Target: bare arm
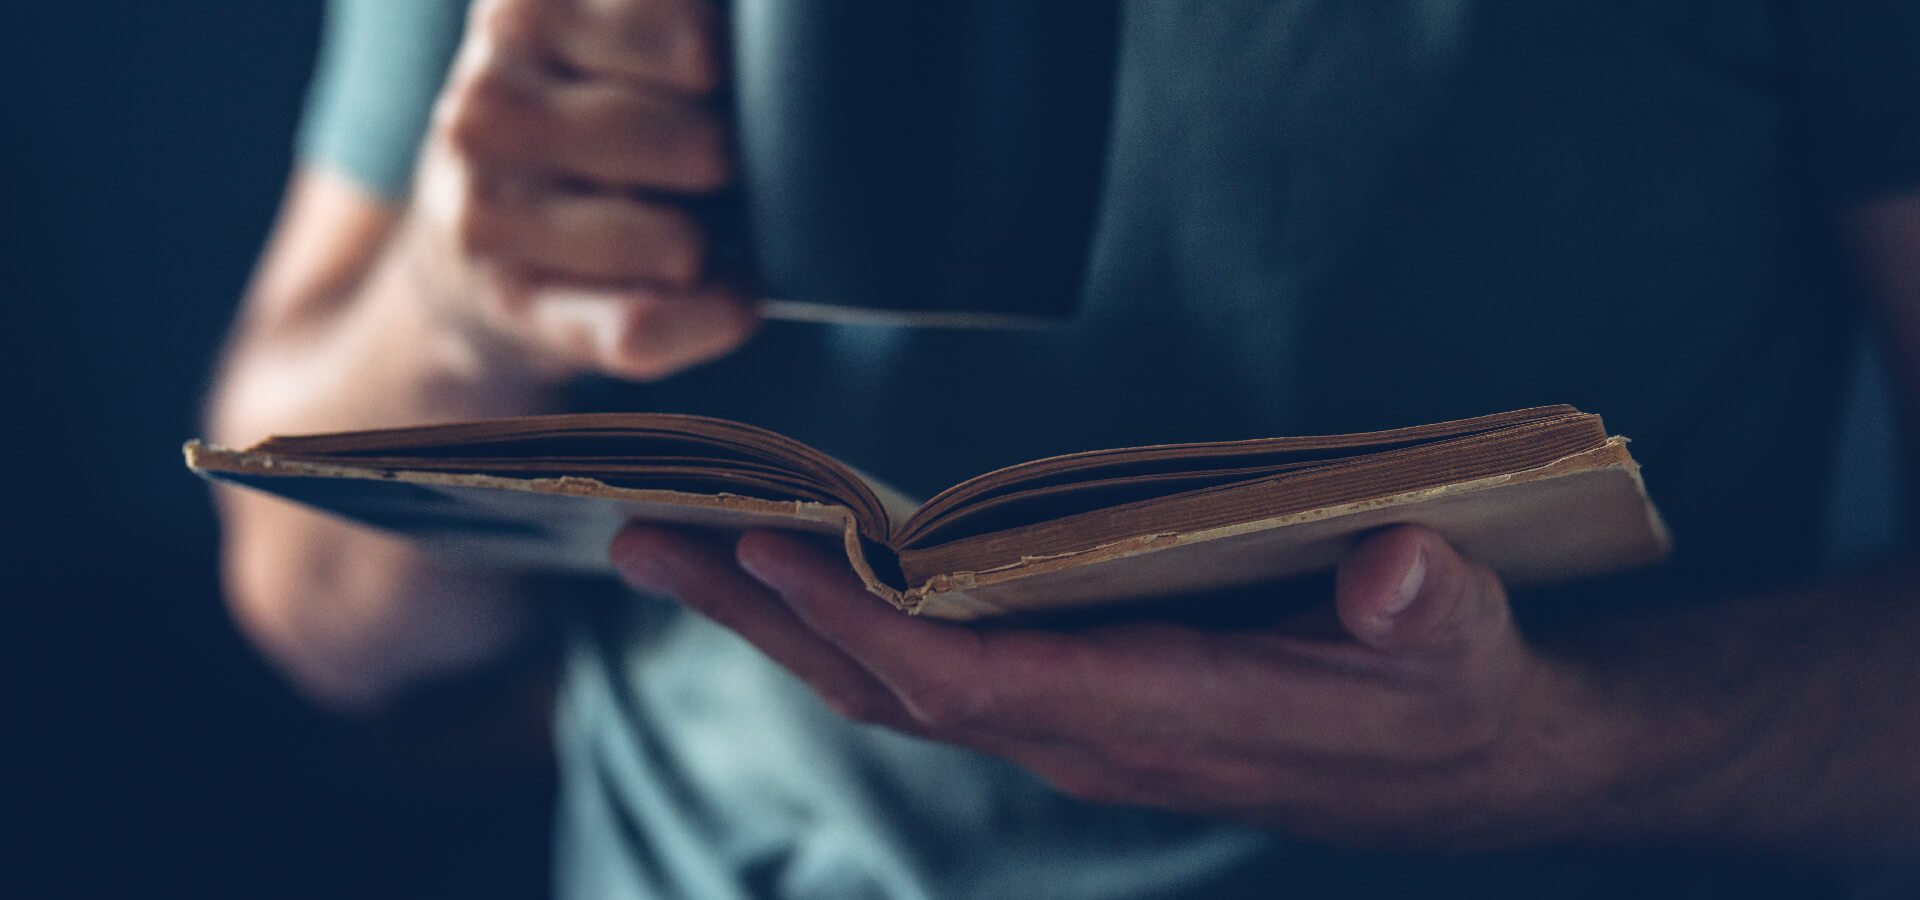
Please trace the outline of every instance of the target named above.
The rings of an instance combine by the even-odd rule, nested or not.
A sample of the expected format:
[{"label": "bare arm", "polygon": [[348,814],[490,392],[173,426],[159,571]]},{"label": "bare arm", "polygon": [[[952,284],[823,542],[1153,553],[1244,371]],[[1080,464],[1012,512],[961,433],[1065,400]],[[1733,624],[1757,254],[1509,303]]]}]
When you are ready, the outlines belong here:
[{"label": "bare arm", "polygon": [[[1566,677],[1569,701],[1559,727],[1592,743],[1568,757],[1595,761],[1588,777],[1597,800],[1586,827],[1612,838],[1651,836],[1837,846],[1920,841],[1920,600],[1920,561],[1909,552],[1880,571],[1816,589],[1618,625],[1566,649],[1555,669]],[[1895,356],[1906,422],[1920,421],[1920,193],[1853,210],[1844,223]]]},{"label": "bare arm", "polygon": [[[754,327],[753,311],[737,292],[704,276],[702,227],[677,199],[724,187],[728,178],[721,123],[705,101],[716,85],[711,10],[703,0],[640,0],[611,4],[484,0],[478,4],[425,145],[413,201],[389,206],[334,172],[298,172],[242,309],[209,405],[209,437],[226,446],[246,446],[271,434],[383,426],[552,411],[562,380],[584,370],[656,378],[728,351]],[[536,614],[511,581],[452,568],[396,540],[243,491],[221,490],[225,577],[231,604],[245,632],[317,701],[342,709],[371,709],[411,682],[479,664],[511,648]]]},{"label": "bare arm", "polygon": [[[246,446],[274,433],[372,427],[537,410],[546,405],[545,389],[532,378],[485,369],[473,352],[429,320],[396,241],[400,212],[387,208],[346,178],[321,170],[298,175],[235,332],[209,410],[209,437],[226,446]],[[527,625],[527,610],[507,582],[459,572],[397,540],[262,495],[222,488],[224,574],[230,603],[243,630],[311,696],[329,706],[357,710],[377,705],[392,689],[426,674],[473,665],[508,649]]]}]

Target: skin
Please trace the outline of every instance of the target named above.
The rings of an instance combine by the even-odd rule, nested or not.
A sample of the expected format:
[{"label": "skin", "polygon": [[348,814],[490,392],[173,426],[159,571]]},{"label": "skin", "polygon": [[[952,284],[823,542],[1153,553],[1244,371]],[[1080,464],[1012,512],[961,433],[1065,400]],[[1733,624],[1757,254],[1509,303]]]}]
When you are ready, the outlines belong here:
[{"label": "skin", "polygon": [[[1498,579],[1420,528],[1396,528],[1365,539],[1338,566],[1331,627],[1205,630],[1155,622],[1060,631],[964,628],[895,615],[860,588],[841,559],[795,536],[757,532],[732,541],[636,524],[616,538],[609,555],[631,585],[669,595],[744,636],[850,718],[1011,758],[1077,797],[1217,816],[1355,844],[1470,849],[1559,841],[1674,841],[1854,848],[1920,835],[1920,591],[1920,569],[1903,563],[1842,583],[1625,620],[1548,644],[1519,634]],[[752,331],[754,311],[735,287],[707,277],[702,232],[686,203],[732,178],[710,97],[718,82],[712,10],[695,0],[480,2],[424,151],[415,198],[396,209],[324,171],[300,172],[248,298],[209,415],[217,441],[242,446],[269,434],[548,411],[559,380],[583,370],[657,378],[730,351]],[[347,711],[375,710],[423,679],[473,667],[508,650],[538,616],[521,587],[448,569],[406,546],[265,498],[222,492],[229,592],[241,625],[317,702]],[[1877,297],[1909,399],[1920,385],[1920,194],[1845,210],[1839,220]]]},{"label": "skin", "polygon": [[[702,0],[485,0],[474,5],[460,52],[425,139],[413,197],[396,207],[325,169],[298,172],[240,314],[208,407],[208,433],[216,443],[246,447],[272,434],[362,428],[554,411],[557,386],[572,374],[593,370],[631,378],[660,378],[727,352],[748,338],[758,317],[740,290],[706,273],[706,234],[688,207],[733,179],[722,123],[711,102],[719,81],[714,9]],[[222,489],[224,575],[230,604],[241,627],[315,702],[342,711],[374,712],[422,680],[483,664],[511,650],[535,623],[523,586],[459,571],[399,542],[263,497]]]},{"label": "skin", "polygon": [[758,531],[729,546],[698,536],[637,524],[616,538],[612,555],[631,585],[669,595],[743,636],[850,718],[1011,758],[1079,798],[1222,817],[1349,844],[1456,850],[1504,848],[1551,841],[1700,841],[1851,848],[1920,829],[1920,664],[1909,651],[1920,617],[1912,601],[1916,572],[1902,569],[1849,586],[1618,623],[1562,646],[1534,646],[1515,630],[1500,580],[1420,527],[1393,528],[1361,542],[1339,565],[1334,596],[1339,632],[1288,627],[1220,632],[1150,622],[1072,631],[981,630],[902,616],[880,607],[832,553],[794,536]]}]

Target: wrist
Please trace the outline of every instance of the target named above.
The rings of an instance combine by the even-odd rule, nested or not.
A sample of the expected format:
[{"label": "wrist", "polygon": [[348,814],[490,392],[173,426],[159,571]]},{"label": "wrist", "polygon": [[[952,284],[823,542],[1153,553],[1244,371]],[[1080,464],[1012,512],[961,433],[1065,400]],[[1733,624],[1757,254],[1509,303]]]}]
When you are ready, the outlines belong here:
[{"label": "wrist", "polygon": [[208,410],[208,438],[224,446],[248,446],[272,434],[363,429],[555,411],[566,373],[542,368],[499,338],[458,322],[432,290],[416,267],[425,262],[405,240],[395,240],[368,274],[345,295],[305,305],[299,316],[256,316],[244,322],[230,344]]},{"label": "wrist", "polygon": [[1748,696],[1704,694],[1678,673],[1644,662],[1629,635],[1590,650],[1542,656],[1520,717],[1526,724],[1518,730],[1530,743],[1530,792],[1526,799],[1537,834],[1554,842],[1597,843],[1660,841],[1718,841],[1749,833],[1752,823],[1740,821],[1763,754],[1755,738],[1766,731],[1767,713]]}]

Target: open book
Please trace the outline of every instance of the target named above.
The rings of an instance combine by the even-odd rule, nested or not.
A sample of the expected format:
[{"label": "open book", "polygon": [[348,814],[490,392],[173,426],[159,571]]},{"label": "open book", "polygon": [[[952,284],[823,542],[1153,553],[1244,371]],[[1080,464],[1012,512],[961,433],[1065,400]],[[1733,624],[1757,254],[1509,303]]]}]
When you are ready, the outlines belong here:
[{"label": "open book", "polygon": [[414,538],[479,565],[610,572],[605,547],[622,524],[635,520],[728,529],[777,528],[821,533],[841,540],[853,568],[874,594],[910,612],[954,620],[1192,594],[1290,577],[1330,566],[1364,532],[1395,523],[1426,524],[1515,584],[1534,584],[1634,567],[1663,557],[1669,540],[1622,439],[1609,436],[1598,417],[1560,405],[1382,432],[1105,450],[1048,458],[988,473],[946,490],[918,507],[819,451],[770,431],[719,419],[659,414],[560,415],[271,439],[245,451],[188,443],[187,463],[202,475],[271,492]]}]

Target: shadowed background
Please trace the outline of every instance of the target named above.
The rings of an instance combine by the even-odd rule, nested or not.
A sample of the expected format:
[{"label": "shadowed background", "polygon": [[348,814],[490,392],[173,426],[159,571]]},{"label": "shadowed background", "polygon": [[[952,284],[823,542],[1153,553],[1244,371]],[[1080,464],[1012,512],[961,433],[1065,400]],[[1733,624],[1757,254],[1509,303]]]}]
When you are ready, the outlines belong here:
[{"label": "shadowed background", "polygon": [[8,340],[11,484],[10,597],[20,643],[13,743],[34,750],[12,780],[26,792],[30,852],[20,853],[29,896],[96,895],[133,888],[159,895],[274,897],[542,896],[546,888],[549,777],[539,665],[435,693],[381,722],[348,724],[305,707],[236,635],[217,596],[214,524],[204,487],[181,467],[178,444],[197,433],[199,396],[288,174],[293,129],[312,63],[322,4],[202,0],[192,3],[45,3],[10,8],[0,36],[0,157],[9,221],[4,278]]}]

